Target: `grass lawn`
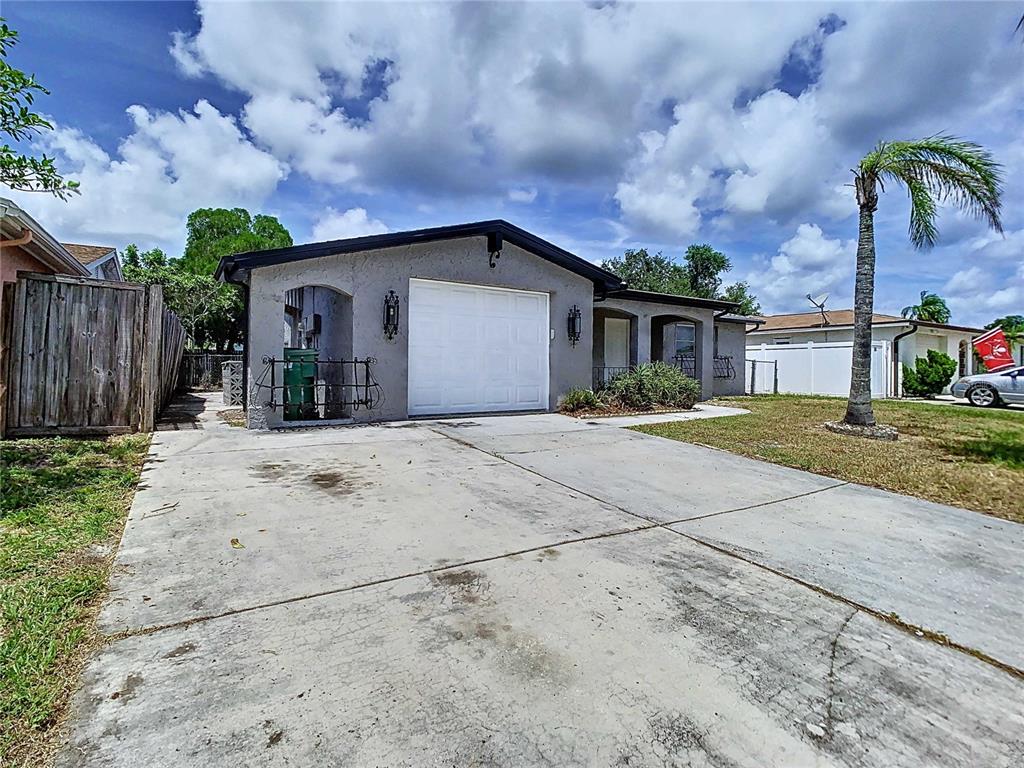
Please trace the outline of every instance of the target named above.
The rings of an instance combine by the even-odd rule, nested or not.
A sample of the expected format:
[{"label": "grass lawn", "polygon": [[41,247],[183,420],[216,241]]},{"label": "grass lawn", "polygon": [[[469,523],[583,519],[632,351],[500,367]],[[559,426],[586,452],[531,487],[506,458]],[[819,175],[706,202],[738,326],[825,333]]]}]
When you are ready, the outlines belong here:
[{"label": "grass lawn", "polygon": [[37,766],[47,764],[52,756],[58,726],[85,659],[96,640],[93,621],[107,583],[113,557],[149,443],[148,434],[90,440],[57,438],[0,441],[0,726],[0,766]]},{"label": "grass lawn", "polygon": [[634,427],[638,431],[727,450],[735,453],[938,502],[960,506],[1024,524],[1024,412],[999,409],[981,409],[911,402],[875,401],[874,408],[877,421],[898,427],[901,438],[895,443],[840,436],[823,429],[823,422],[840,420],[845,412],[846,399],[784,395],[728,398],[713,403],[750,409],[750,415]]}]

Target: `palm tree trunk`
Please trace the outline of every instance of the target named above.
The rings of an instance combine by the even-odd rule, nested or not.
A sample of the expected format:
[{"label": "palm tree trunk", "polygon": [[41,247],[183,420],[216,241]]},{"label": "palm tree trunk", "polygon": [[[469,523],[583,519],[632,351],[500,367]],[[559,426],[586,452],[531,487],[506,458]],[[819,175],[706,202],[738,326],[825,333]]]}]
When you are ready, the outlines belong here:
[{"label": "palm tree trunk", "polygon": [[876,422],[873,414],[871,396],[871,356],[875,252],[873,217],[877,204],[877,193],[873,179],[858,177],[856,181],[857,195],[860,210],[859,219],[859,232],[856,265],[851,383],[845,422],[853,425],[874,426]]}]

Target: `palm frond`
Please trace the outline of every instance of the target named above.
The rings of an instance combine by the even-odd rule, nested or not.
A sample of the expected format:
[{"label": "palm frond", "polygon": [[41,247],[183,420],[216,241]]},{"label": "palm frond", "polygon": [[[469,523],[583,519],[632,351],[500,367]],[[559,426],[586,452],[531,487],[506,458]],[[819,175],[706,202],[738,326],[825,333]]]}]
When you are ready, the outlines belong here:
[{"label": "palm frond", "polygon": [[996,231],[1002,231],[1001,218],[1002,169],[989,152],[976,143],[941,134],[917,141],[900,141],[881,144],[864,158],[860,170],[873,174],[881,184],[886,180],[898,181],[907,187],[912,206],[910,228],[911,239],[916,247],[930,247],[936,240],[935,220],[939,201],[951,203],[968,214],[984,220]]},{"label": "palm frond", "polygon": [[937,205],[928,186],[920,180],[910,176],[904,180],[911,202],[909,233],[912,244],[917,248],[927,248],[934,245],[938,237],[938,233],[935,221],[937,214]]}]

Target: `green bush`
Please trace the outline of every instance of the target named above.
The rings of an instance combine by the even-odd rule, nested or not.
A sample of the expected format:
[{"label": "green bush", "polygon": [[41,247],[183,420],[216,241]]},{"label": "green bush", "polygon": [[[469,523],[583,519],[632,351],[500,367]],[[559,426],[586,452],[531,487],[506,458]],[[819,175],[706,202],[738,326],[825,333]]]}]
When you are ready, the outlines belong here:
[{"label": "green bush", "polygon": [[679,369],[662,362],[638,364],[633,370],[616,376],[609,382],[608,390],[622,406],[627,408],[644,409],[658,405],[688,409],[692,407],[700,397],[700,383],[684,375]]},{"label": "green bush", "polygon": [[574,388],[567,391],[564,396],[560,405],[561,410],[568,412],[600,408],[601,404],[598,397],[592,390],[583,388]]},{"label": "green bush", "polygon": [[947,354],[933,350],[927,350],[927,358],[918,357],[915,362],[915,368],[903,365],[903,390],[905,396],[932,397],[942,392],[943,388],[950,383],[958,367],[957,362]]}]

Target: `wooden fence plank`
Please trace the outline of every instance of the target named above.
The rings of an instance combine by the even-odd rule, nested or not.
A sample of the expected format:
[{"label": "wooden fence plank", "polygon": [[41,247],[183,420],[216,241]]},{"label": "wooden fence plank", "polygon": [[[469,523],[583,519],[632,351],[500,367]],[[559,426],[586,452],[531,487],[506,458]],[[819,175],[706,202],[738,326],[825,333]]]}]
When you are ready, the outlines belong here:
[{"label": "wooden fence plank", "polygon": [[133,296],[133,311],[132,366],[132,377],[133,385],[131,390],[130,411],[133,426],[138,430],[142,429],[142,382],[145,368],[144,364],[146,305],[146,293],[140,293]]},{"label": "wooden fence plank", "polygon": [[111,342],[114,349],[114,370],[113,379],[114,383],[111,394],[111,409],[118,423],[129,425],[133,422],[130,409],[130,402],[133,360],[131,354],[132,337],[134,332],[133,301],[133,293],[125,291],[118,291],[113,294],[115,298],[117,322],[114,331],[115,335]]},{"label": "wooden fence plank", "polygon": [[141,431],[152,431],[155,423],[156,410],[159,405],[157,401],[158,394],[159,358],[162,342],[162,290],[160,286],[154,285],[149,287],[147,294],[145,338],[143,355],[142,404],[140,426]]},{"label": "wooden fence plank", "polygon": [[[30,285],[26,295],[26,303],[27,319],[22,349],[25,361],[25,381],[36,383],[45,380],[47,356],[46,351],[46,334],[49,318],[49,301],[52,291],[51,285],[47,283],[37,282]],[[22,395],[20,425],[28,426],[42,426],[43,403],[37,395],[37,388],[22,388]]]},{"label": "wooden fence plank", "polygon": [[27,281],[19,280],[16,285],[11,336],[11,359],[9,363],[11,389],[8,395],[8,408],[7,421],[8,427],[20,424],[20,408],[22,369],[20,352],[23,346],[26,294],[27,290]]},{"label": "wooden fence plank", "polygon": [[46,388],[43,394],[43,425],[52,427],[60,424],[63,419],[63,390],[68,374],[70,311],[68,286],[56,283],[51,293],[51,300],[47,347],[49,358],[46,373]]},{"label": "wooden fence plank", "polygon": [[13,317],[15,294],[15,285],[12,283],[2,284],[2,296],[0,296],[0,337],[0,440],[6,434],[8,396],[10,389],[11,368],[10,363],[11,357],[10,352],[13,329]]},{"label": "wooden fence plank", "polygon": [[80,287],[76,286],[68,290],[71,304],[69,352],[69,374],[63,399],[64,403],[62,424],[79,426],[88,424],[88,404],[90,371],[88,370],[90,337],[89,318],[89,309],[85,292]]}]

